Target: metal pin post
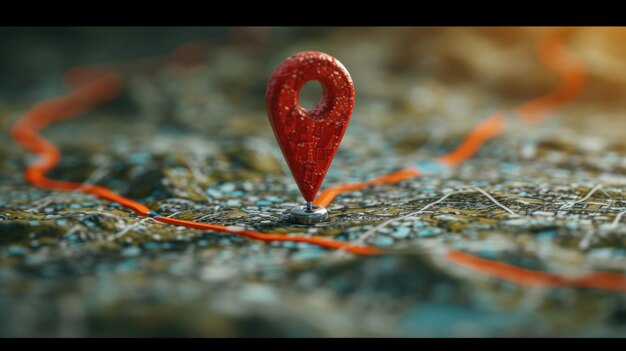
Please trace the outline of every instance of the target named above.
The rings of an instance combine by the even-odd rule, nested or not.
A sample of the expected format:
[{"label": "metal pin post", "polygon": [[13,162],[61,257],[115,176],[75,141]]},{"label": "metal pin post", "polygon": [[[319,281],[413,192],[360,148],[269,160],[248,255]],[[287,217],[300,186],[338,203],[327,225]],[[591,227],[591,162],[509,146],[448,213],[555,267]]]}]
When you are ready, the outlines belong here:
[{"label": "metal pin post", "polygon": [[327,218],[328,214],[328,210],[321,206],[317,206],[312,204],[312,202],[307,202],[306,206],[298,206],[292,209],[290,213],[290,217],[292,222],[300,224],[312,224],[319,223],[323,221]]}]

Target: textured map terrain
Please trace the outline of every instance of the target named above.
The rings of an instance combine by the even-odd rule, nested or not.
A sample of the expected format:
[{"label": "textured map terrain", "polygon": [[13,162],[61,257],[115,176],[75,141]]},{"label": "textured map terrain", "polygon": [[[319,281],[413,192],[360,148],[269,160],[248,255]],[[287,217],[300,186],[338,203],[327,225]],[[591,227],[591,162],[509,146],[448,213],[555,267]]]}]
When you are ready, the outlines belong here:
[{"label": "textured map terrain", "polygon": [[[619,336],[626,335],[626,127],[625,29],[583,28],[565,30],[564,46],[586,65],[583,91],[537,124],[523,124],[513,107],[553,91],[561,79],[537,57],[537,43],[559,29],[377,28],[339,29],[180,29],[171,28],[160,44],[148,32],[137,31],[124,42],[115,41],[124,31],[86,29],[66,41],[74,46],[49,44],[33,29],[4,30],[2,37],[28,37],[34,48],[23,48],[15,38],[8,44],[33,55],[25,62],[5,57],[3,70],[16,73],[0,86],[0,201],[0,337],[29,336]],[[354,114],[322,188],[366,181],[409,167],[420,168],[420,176],[339,194],[329,206],[329,220],[313,226],[295,225],[287,220],[290,208],[304,203],[277,145],[265,112],[264,95],[268,76],[284,58],[300,50],[319,50],[337,57],[351,73],[356,91]],[[104,186],[165,216],[284,235],[314,235],[376,247],[383,255],[358,255],[295,242],[262,242],[235,235],[168,225],[138,216],[120,205],[84,193],[41,189],[26,182],[23,172],[34,157],[11,140],[10,126],[36,102],[66,93],[61,76],[74,65],[116,61],[124,59],[125,88],[119,98],[78,118],[53,124],[40,133],[62,151],[61,163],[47,174],[50,178]],[[455,149],[474,127],[499,110],[505,114],[506,130],[484,143],[474,156],[454,167],[442,167],[434,160]],[[558,277],[544,284],[524,283],[523,279],[496,273],[492,265],[466,265],[450,258],[449,252],[462,252],[476,258]],[[186,41],[203,39],[201,63],[190,67],[167,61],[131,64],[144,56],[164,55]],[[302,104],[316,102],[315,90],[302,92]],[[142,51],[132,50],[134,39],[152,40]],[[39,59],[41,67],[19,75]],[[609,275],[586,280],[594,272]],[[88,44],[86,37],[103,42]]]}]

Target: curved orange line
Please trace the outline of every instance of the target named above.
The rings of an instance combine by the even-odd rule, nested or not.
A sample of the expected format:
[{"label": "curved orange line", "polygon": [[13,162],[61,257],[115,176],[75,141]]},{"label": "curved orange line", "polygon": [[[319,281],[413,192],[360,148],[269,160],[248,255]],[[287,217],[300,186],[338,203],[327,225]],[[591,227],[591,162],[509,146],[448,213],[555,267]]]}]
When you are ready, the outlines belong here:
[{"label": "curved orange line", "polygon": [[446,258],[452,262],[467,269],[475,270],[483,274],[525,286],[534,287],[549,287],[566,286],[596,288],[620,292],[626,292],[626,276],[620,274],[604,272],[594,272],[578,278],[568,278],[540,271],[532,270],[519,267],[508,264],[478,257],[467,253],[455,250],[447,253]]},{"label": "curved orange line", "polygon": [[538,122],[547,117],[546,115],[549,111],[574,99],[580,94],[584,86],[586,78],[586,70],[584,64],[575,56],[566,50],[560,37],[556,36],[549,36],[540,42],[538,49],[539,56],[545,65],[560,74],[561,78],[561,84],[552,93],[532,100],[516,107],[515,110],[520,116],[522,120],[528,124],[532,124]]},{"label": "curved orange line", "polygon": [[326,207],[335,199],[335,197],[342,193],[363,189],[367,187],[400,182],[407,179],[415,177],[421,173],[418,169],[410,167],[385,175],[373,179],[368,181],[346,184],[336,186],[323,190],[313,204]]},{"label": "curved orange line", "polygon": [[506,119],[504,112],[498,112],[476,126],[455,150],[437,159],[442,164],[449,166],[455,166],[459,165],[474,155],[483,144],[490,139],[504,132]]}]

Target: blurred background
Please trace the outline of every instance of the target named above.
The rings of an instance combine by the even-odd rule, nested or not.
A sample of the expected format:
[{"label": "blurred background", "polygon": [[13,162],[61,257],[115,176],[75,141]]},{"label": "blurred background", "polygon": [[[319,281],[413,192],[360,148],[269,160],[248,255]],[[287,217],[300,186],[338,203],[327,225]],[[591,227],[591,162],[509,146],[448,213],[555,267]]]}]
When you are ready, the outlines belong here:
[{"label": "blurred background", "polygon": [[[417,28],[390,27],[386,28],[278,27],[96,27],[5,27],[0,29],[1,51],[0,72],[4,78],[1,87],[14,94],[20,94],[41,82],[42,76],[55,73],[60,74],[72,66],[113,61],[126,61],[163,54],[186,42],[203,41],[217,47],[243,51],[243,55],[254,58],[255,63],[263,64],[275,55],[280,56],[311,45],[337,50],[336,56],[347,56],[342,59],[352,66],[358,63],[378,64],[387,74],[429,74],[453,81],[483,80],[494,84],[493,88],[503,88],[510,79],[517,78],[518,85],[510,83],[508,87],[532,84],[521,78],[532,63],[517,56],[517,63],[494,59],[499,55],[510,57],[522,53],[521,47],[550,32],[567,32],[571,37],[570,43],[589,64],[593,74],[603,78],[610,84],[618,85],[626,80],[619,65],[625,54],[621,42],[626,34],[626,29],[617,27],[577,28],[506,27],[466,28],[421,27]],[[612,91],[611,97],[615,99],[619,94],[612,89],[606,89]],[[262,72],[272,71],[272,66]]]},{"label": "blurred background", "polygon": [[[192,27],[64,27],[14,28],[0,28],[1,53],[0,58],[0,98],[14,102],[24,102],[62,91],[62,74],[72,66],[117,61],[129,61],[166,54],[183,44],[191,42],[202,43],[206,59],[205,64],[193,72],[193,80],[171,70],[159,69],[156,77],[134,65],[130,93],[146,114],[142,116],[160,120],[164,118],[210,131],[219,120],[237,119],[241,115],[258,115],[264,119],[264,90],[267,78],[282,59],[300,50],[321,50],[332,54],[348,67],[357,87],[356,112],[363,111],[369,116],[371,106],[409,112],[407,118],[419,119],[440,108],[455,109],[454,118],[464,119],[476,105],[498,108],[524,101],[547,92],[559,82],[558,76],[545,68],[537,57],[535,47],[539,39],[552,32],[565,32],[568,44],[587,65],[590,78],[581,99],[611,110],[624,108],[623,90],[626,78],[622,64],[626,51],[621,43],[626,35],[626,29],[609,27],[587,28],[496,27],[476,28],[401,27],[373,28],[242,27],[232,28]],[[388,119],[364,116],[360,120],[375,123],[382,128]],[[320,91],[306,88],[303,98],[314,102]],[[206,113],[216,117],[205,118]],[[429,116],[428,121],[438,117]]]}]

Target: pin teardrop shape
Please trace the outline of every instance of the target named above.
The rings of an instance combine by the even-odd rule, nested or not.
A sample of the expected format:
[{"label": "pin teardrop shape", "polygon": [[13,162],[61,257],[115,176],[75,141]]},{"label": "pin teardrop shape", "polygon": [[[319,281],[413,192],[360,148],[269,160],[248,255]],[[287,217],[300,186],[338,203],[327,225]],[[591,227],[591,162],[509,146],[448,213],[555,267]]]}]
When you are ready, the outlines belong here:
[{"label": "pin teardrop shape", "polygon": [[[267,112],[276,138],[293,176],[306,202],[313,202],[334,157],[350,120],[354,103],[354,88],[352,80],[346,68],[334,57],[318,51],[305,51],[294,54],[283,61],[273,73],[268,82],[266,92],[266,102]],[[309,81],[318,81],[322,88],[322,96],[320,102],[310,109],[303,108],[299,102],[299,94],[302,87]]]}]

